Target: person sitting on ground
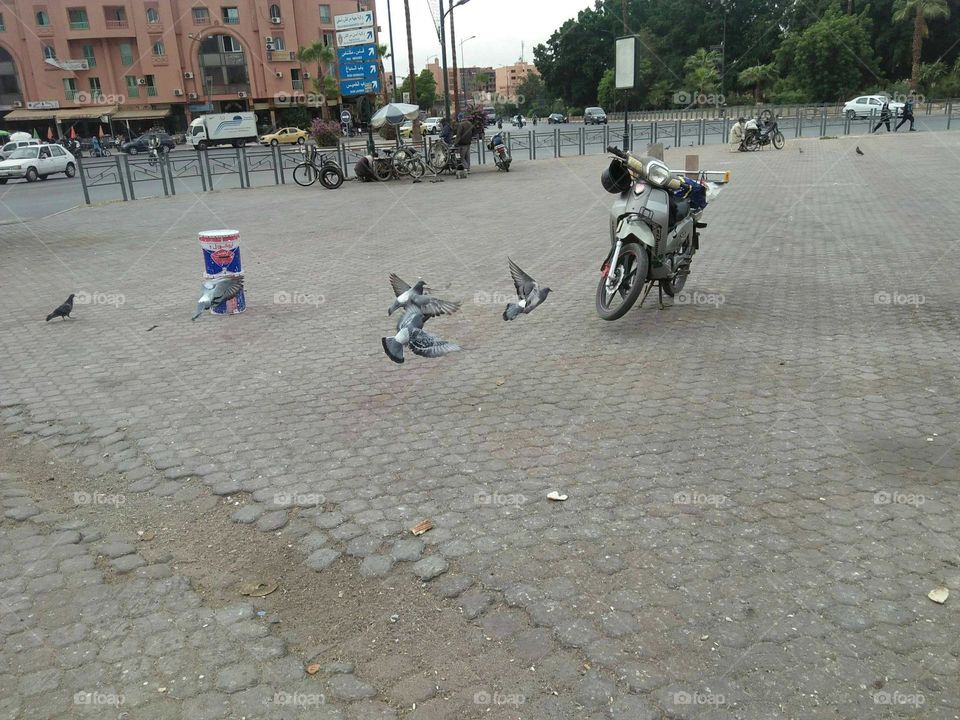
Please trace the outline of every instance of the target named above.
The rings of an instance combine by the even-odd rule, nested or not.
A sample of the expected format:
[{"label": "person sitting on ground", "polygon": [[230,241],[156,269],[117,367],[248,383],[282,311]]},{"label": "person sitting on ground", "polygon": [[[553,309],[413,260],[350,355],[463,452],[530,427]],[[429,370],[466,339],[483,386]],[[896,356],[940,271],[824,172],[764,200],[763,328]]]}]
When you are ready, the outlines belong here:
[{"label": "person sitting on ground", "polygon": [[741,150],[744,137],[744,131],[745,117],[739,117],[736,123],[732,124],[728,138],[729,152],[737,152]]}]

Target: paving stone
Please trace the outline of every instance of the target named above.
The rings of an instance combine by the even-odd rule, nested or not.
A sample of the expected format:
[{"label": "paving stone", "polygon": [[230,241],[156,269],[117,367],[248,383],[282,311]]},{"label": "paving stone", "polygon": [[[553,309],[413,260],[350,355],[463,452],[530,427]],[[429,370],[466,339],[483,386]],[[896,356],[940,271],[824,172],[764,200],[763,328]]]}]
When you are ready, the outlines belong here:
[{"label": "paving stone", "polygon": [[327,683],[330,693],[334,698],[347,701],[361,700],[374,697],[377,694],[374,688],[351,674],[336,674],[329,678]]},{"label": "paving stone", "polygon": [[263,506],[259,505],[245,505],[237,510],[231,515],[231,519],[235,522],[243,524],[250,524],[256,521],[264,513]]},{"label": "paving stone", "polygon": [[322,548],[313,552],[307,559],[305,563],[307,566],[317,571],[321,571],[325,569],[342,555],[339,551],[328,548]]},{"label": "paving stone", "polygon": [[439,556],[430,556],[415,563],[412,568],[414,573],[423,581],[429,581],[444,573],[448,568],[448,562]]},{"label": "paving stone", "polygon": [[360,574],[364,577],[382,577],[388,574],[392,568],[394,563],[393,559],[389,556],[377,555],[371,555],[364,558],[360,565]]},{"label": "paving stone", "polygon": [[250,665],[245,663],[235,663],[224,668],[217,673],[216,683],[216,687],[226,693],[234,693],[253,686],[258,682],[258,674],[256,669]]}]

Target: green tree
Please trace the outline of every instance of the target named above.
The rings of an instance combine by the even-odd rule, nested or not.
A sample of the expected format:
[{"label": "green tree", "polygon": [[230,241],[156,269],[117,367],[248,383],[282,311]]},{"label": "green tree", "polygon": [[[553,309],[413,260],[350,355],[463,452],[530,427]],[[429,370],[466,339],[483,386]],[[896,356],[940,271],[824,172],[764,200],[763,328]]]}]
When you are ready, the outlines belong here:
[{"label": "green tree", "polygon": [[776,81],[778,77],[777,69],[773,63],[768,64],[758,65],[749,67],[739,73],[738,79],[741,86],[746,87],[753,87],[754,101],[759,102],[764,96],[764,87]]},{"label": "green tree", "polygon": [[[386,74],[384,60],[391,58],[391,53],[387,45],[383,44],[377,44],[377,51],[380,76],[383,81],[381,90],[384,104],[391,102],[394,99],[389,96],[386,79]],[[397,80],[394,77],[394,82]]]},{"label": "green tree", "polygon": [[913,26],[911,80],[911,88],[913,92],[917,92],[920,79],[921,55],[923,41],[929,34],[928,20],[933,20],[949,17],[950,10],[946,0],[897,0],[893,17],[894,22],[902,22],[913,16],[914,22]]},{"label": "green tree", "polygon": [[[418,103],[421,108],[429,112],[436,103],[437,93],[436,81],[433,75],[428,69],[423,69],[414,79],[415,86],[417,91]],[[401,92],[411,92],[410,87],[411,76],[407,76],[403,81],[400,87]]]},{"label": "green tree", "polygon": [[306,64],[316,63],[317,67],[316,75],[313,79],[313,85],[316,92],[322,96],[321,114],[324,120],[330,119],[330,112],[328,102],[328,98],[338,99],[339,95],[339,88],[336,79],[328,75],[328,69],[335,57],[333,48],[325,45],[319,40],[307,47],[300,46],[297,55],[300,62]]},{"label": "green tree", "polygon": [[720,61],[719,53],[712,51],[708,51],[703,48],[699,48],[684,61],[684,68],[687,72],[685,80],[688,89],[695,92],[698,96],[718,91],[720,78],[718,68]]},{"label": "green tree", "polygon": [[530,114],[535,113],[542,118],[549,114],[548,94],[544,83],[541,77],[532,72],[527,74],[526,78],[520,83],[517,89],[517,94],[523,98],[520,106],[524,112]]}]

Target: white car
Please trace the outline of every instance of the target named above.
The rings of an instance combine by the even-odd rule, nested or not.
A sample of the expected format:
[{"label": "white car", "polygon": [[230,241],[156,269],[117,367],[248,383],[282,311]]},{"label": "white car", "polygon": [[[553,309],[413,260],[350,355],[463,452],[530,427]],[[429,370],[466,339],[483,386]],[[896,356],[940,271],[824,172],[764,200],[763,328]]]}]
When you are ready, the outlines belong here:
[{"label": "white car", "polygon": [[18,148],[33,145],[38,146],[41,142],[36,139],[30,139],[28,140],[20,140],[8,142],[1,147],[0,148],[0,160],[6,159],[12,152]]},{"label": "white car", "polygon": [[439,133],[440,123],[442,119],[441,117],[427,117],[422,123],[421,127],[423,133],[432,135]]},{"label": "white car", "polygon": [[890,110],[895,116],[901,114],[904,103],[891,101],[889,98],[883,95],[869,95],[867,96],[861,96],[847,102],[843,108],[843,112],[850,120],[860,117],[879,116],[884,102],[888,102]]},{"label": "white car", "polygon": [[45,180],[50,174],[63,173],[70,179],[76,175],[76,161],[73,155],[57,144],[42,144],[18,148],[11,153],[8,158],[0,162],[0,184],[6,184],[10,178],[24,178],[29,182],[34,182],[38,179]]}]

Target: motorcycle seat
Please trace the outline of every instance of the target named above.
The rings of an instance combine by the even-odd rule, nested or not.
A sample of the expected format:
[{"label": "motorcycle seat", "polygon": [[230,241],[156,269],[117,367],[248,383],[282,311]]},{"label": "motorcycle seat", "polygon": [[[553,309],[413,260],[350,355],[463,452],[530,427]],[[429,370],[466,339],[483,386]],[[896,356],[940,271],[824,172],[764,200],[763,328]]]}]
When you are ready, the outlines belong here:
[{"label": "motorcycle seat", "polygon": [[688,201],[671,197],[670,199],[669,214],[669,223],[670,227],[674,226],[689,215],[690,211],[690,205]]}]

